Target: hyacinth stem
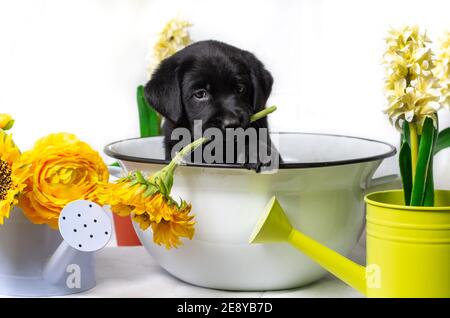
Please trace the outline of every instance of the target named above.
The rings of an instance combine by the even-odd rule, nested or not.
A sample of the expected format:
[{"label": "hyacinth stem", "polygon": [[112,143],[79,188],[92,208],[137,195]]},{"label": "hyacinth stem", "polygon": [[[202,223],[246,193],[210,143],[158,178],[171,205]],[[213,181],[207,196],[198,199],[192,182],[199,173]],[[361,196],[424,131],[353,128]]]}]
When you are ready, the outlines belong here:
[{"label": "hyacinth stem", "polygon": [[419,147],[418,134],[417,127],[415,123],[409,123],[410,133],[411,153],[411,158],[412,176],[413,182],[415,178],[415,177],[418,158],[418,151]]},{"label": "hyacinth stem", "polygon": [[252,123],[262,118],[275,111],[276,111],[277,107],[275,105],[270,107],[269,107],[257,113],[253,114],[250,118],[250,122]]}]

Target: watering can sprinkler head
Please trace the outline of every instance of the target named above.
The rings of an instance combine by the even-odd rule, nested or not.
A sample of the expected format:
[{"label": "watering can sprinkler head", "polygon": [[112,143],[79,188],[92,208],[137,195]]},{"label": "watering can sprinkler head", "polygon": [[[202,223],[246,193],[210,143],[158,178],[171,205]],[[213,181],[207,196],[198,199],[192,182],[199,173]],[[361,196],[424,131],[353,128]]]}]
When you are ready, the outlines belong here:
[{"label": "watering can sprinkler head", "polygon": [[91,253],[101,249],[109,242],[112,234],[112,226],[111,221],[101,206],[93,202],[85,200],[78,200],[70,203],[64,207],[59,216],[59,229],[64,241],[60,245],[49,259],[44,269],[44,278],[53,283],[60,283],[66,276],[68,266],[73,265],[76,260],[93,260],[93,258],[89,257]]},{"label": "watering can sprinkler head", "polygon": [[251,244],[256,243],[264,243],[285,242],[290,244],[306,255],[311,258],[324,268],[348,284],[362,293],[366,295],[366,268],[354,262],[325,246],[306,235],[294,229],[276,197],[272,197],[256,225],[249,241]]},{"label": "watering can sprinkler head", "polygon": [[93,202],[85,200],[78,200],[70,203],[62,210],[59,219],[59,226],[60,232],[64,240],[70,247],[83,252],[93,252],[102,249],[109,241],[111,237],[112,227],[111,221],[101,206]]}]

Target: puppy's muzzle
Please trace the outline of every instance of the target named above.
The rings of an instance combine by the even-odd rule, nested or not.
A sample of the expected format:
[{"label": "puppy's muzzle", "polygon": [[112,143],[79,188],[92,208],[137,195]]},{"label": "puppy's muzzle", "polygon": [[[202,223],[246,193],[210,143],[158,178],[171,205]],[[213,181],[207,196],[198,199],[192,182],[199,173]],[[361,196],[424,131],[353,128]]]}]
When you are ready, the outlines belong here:
[{"label": "puppy's muzzle", "polygon": [[242,126],[242,124],[239,118],[235,116],[227,116],[223,118],[220,125],[221,130],[224,131],[228,128],[237,128]]}]

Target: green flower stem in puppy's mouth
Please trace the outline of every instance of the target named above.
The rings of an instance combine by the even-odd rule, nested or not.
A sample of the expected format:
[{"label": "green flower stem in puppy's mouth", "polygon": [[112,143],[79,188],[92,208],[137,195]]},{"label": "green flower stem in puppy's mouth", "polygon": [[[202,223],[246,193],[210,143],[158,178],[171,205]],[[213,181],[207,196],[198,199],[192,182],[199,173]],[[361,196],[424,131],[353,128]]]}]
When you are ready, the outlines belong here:
[{"label": "green flower stem in puppy's mouth", "polygon": [[252,123],[262,118],[267,116],[269,114],[277,110],[277,107],[275,106],[271,106],[257,113],[253,114],[250,118],[250,122]]},{"label": "green flower stem in puppy's mouth", "polygon": [[[179,151],[176,155],[171,161],[168,166],[165,167],[173,173],[173,171],[177,165],[179,165],[183,158],[187,155],[193,151],[198,147],[204,143],[208,141],[208,139],[204,137],[203,137],[196,140]],[[251,123],[252,122],[256,121],[262,118],[275,111],[277,108],[276,106],[272,106],[252,115],[250,119]]]}]

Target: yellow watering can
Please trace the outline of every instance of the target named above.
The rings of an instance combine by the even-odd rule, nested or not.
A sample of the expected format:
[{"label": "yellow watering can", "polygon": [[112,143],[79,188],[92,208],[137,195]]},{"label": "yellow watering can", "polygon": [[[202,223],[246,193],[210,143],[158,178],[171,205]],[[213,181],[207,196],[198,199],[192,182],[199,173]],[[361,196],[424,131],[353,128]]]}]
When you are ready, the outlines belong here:
[{"label": "yellow watering can", "polygon": [[314,260],[324,268],[357,290],[369,297],[450,297],[450,191],[435,191],[435,207],[419,207],[403,206],[403,192],[399,189],[368,194],[365,199],[367,206],[367,267],[361,266],[293,228],[277,199],[273,197],[268,204],[264,213],[257,224],[250,239],[251,243],[287,242]]}]

